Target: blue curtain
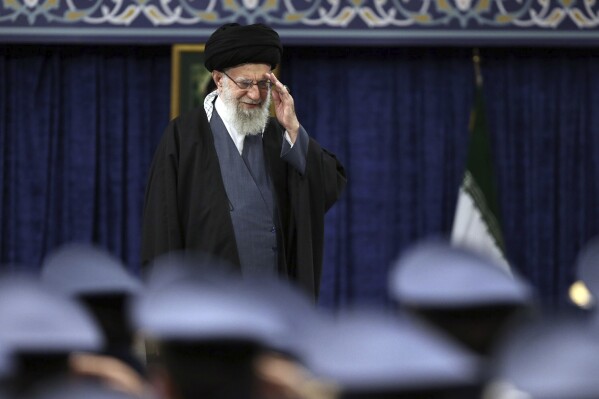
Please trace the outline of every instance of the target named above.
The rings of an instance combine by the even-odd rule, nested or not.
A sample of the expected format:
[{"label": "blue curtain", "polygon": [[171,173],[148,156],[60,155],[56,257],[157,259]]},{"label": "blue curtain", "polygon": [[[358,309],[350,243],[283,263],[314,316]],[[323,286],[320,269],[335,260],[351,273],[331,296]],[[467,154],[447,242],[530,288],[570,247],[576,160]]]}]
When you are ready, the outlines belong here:
[{"label": "blue curtain", "polygon": [[141,210],[147,169],[159,137],[168,119],[170,70],[169,48],[127,48],[20,46],[4,46],[0,52],[0,72],[3,82],[0,92],[0,215],[0,255],[2,263],[36,270],[46,253],[62,243],[71,241],[94,242],[108,249],[136,269],[138,261]]},{"label": "blue curtain", "polygon": [[[392,262],[411,243],[430,236],[449,235],[468,144],[468,121],[473,99],[474,82],[470,49],[296,47],[286,49],[280,77],[292,90],[300,120],[312,136],[338,155],[347,168],[349,183],[342,200],[327,214],[325,256],[320,305],[333,308],[358,304],[388,305],[386,278]],[[138,268],[140,219],[147,168],[168,117],[170,69],[169,47],[75,47],[3,46],[0,57],[0,180],[0,262],[36,270],[46,252],[66,241],[96,242],[122,258],[136,272]],[[579,248],[591,237],[599,233],[599,217],[595,201],[599,185],[599,138],[594,130],[599,123],[599,78],[593,72],[599,69],[599,50],[529,49],[481,49],[487,111],[508,255],[516,268],[535,285],[543,303],[550,307],[564,307],[567,287],[575,277],[573,265]]]},{"label": "blue curtain", "polygon": [[293,50],[282,72],[292,90],[300,120],[309,132],[341,159],[348,171],[348,187],[343,199],[329,213],[326,233],[325,264],[321,294],[321,305],[330,307],[387,302],[387,275],[391,262],[409,244],[426,237],[442,234],[450,228],[466,155],[468,121],[473,92],[473,75],[469,50],[351,48],[335,49],[306,49]]},{"label": "blue curtain", "polygon": [[576,279],[574,263],[577,253],[588,240],[599,233],[599,210],[597,200],[599,192],[599,78],[596,72],[599,67],[599,52],[595,49],[540,49],[532,52],[523,50],[489,50],[483,52],[487,114],[493,135],[496,167],[507,249],[512,261],[538,289],[541,301],[551,308],[565,307],[568,287]]},{"label": "blue curtain", "polygon": [[[300,119],[310,133],[339,155],[349,171],[349,186],[344,198],[329,214],[321,306],[332,307],[369,303],[388,303],[386,280],[389,267],[405,247],[428,236],[449,236],[468,143],[467,129],[474,85],[471,49],[427,49],[303,48],[290,54],[282,75],[293,91]],[[599,184],[599,136],[595,130],[599,121],[599,79],[593,72],[599,68],[599,53],[595,50],[536,49],[482,49],[482,63],[486,101],[508,256],[515,268],[536,287],[542,305],[553,309],[567,306],[567,289],[575,277],[574,264],[577,252],[588,239],[599,233],[599,221],[596,201]]]}]

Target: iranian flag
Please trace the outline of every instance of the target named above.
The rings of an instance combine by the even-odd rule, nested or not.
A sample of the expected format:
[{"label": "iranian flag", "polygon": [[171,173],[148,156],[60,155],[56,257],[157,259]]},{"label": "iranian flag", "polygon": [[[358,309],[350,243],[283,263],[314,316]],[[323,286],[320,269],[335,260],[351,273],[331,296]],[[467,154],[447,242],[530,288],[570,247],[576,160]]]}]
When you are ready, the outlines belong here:
[{"label": "iranian flag", "polygon": [[486,123],[481,74],[477,74],[477,81],[474,106],[471,115],[469,130],[470,136],[466,169],[459,193],[453,225],[451,239],[452,244],[465,247],[492,258],[510,273],[510,267],[505,257],[505,249],[499,215],[499,210],[496,196],[489,137]]}]

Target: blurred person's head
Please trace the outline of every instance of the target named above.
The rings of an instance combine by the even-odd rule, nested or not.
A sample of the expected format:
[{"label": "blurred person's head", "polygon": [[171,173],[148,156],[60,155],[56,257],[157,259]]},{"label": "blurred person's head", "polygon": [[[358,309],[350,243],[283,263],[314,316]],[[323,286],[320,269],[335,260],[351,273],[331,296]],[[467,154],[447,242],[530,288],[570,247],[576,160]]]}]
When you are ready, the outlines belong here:
[{"label": "blurred person's head", "polygon": [[303,338],[301,358],[306,367],[319,381],[336,386],[341,398],[425,398],[431,399],[448,398],[475,398],[480,392],[480,363],[477,356],[411,317],[386,315],[374,310],[364,311],[357,312],[342,312],[331,324],[320,324]]},{"label": "blurred person's head", "polygon": [[[105,339],[105,345],[95,354],[77,354],[73,360],[72,365],[79,373],[90,375],[95,374],[97,378],[128,381],[122,385],[134,387],[133,391],[137,392],[143,389],[145,370],[143,359],[134,349],[135,335],[128,316],[128,302],[142,290],[142,283],[127,271],[123,262],[105,250],[90,244],[72,243],[64,245],[53,251],[44,259],[41,271],[41,279],[48,286],[83,305],[94,318],[100,328]],[[119,373],[109,371],[109,369],[119,370]]]},{"label": "blurred person's head", "polygon": [[584,320],[570,317],[558,316],[519,325],[504,335],[495,349],[492,358],[489,381],[486,387],[484,399],[536,398],[548,399],[590,399],[599,397],[599,380],[596,376],[599,372],[599,334]]},{"label": "blurred person's head", "polygon": [[444,242],[432,241],[415,245],[402,254],[392,267],[389,280],[390,295],[402,309],[421,318],[481,355],[488,355],[501,334],[514,323],[532,313],[533,308],[533,293],[530,285],[514,272],[509,273],[490,259],[466,249],[454,247]]},{"label": "blurred person's head", "polygon": [[101,349],[104,344],[104,339],[95,322],[86,310],[77,302],[47,288],[38,281],[22,277],[5,277],[0,279],[0,340],[14,357],[15,368],[12,380],[12,389],[19,394],[28,390],[47,380],[69,376],[71,372],[69,358],[73,352],[92,352]]},{"label": "blurred person's head", "polygon": [[182,280],[177,274],[160,283],[155,283],[133,303],[132,312],[136,327],[145,333],[150,340],[156,343],[156,355],[149,367],[150,378],[157,391],[167,398],[176,399],[208,398],[227,399],[252,398],[256,396],[256,370],[253,364],[273,338],[284,331],[284,325],[273,311],[261,305],[259,301],[238,290],[238,280],[199,278],[192,273]]},{"label": "blurred person's head", "polygon": [[126,311],[127,301],[141,291],[142,287],[141,282],[130,274],[120,260],[101,248],[88,244],[75,243],[64,245],[49,254],[44,260],[41,272],[42,281],[49,286],[79,301],[85,306],[95,318],[101,327],[107,342],[107,346],[119,345],[131,345],[133,335]]}]

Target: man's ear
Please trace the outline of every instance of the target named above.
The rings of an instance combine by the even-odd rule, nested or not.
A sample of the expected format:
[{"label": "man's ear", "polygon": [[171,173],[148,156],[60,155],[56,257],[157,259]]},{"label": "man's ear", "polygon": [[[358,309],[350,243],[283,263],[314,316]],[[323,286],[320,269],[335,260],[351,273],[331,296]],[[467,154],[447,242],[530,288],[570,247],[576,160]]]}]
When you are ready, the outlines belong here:
[{"label": "man's ear", "polygon": [[219,91],[222,86],[222,82],[223,74],[218,71],[214,70],[212,72],[212,78],[217,88]]}]

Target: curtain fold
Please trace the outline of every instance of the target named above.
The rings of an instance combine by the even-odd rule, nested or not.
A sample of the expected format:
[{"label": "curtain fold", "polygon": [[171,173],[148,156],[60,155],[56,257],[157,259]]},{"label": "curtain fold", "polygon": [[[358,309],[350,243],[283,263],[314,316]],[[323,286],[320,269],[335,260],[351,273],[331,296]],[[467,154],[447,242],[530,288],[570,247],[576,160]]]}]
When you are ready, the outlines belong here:
[{"label": "curtain fold", "polygon": [[134,271],[138,270],[142,204],[147,169],[162,130],[168,121],[170,72],[169,48],[79,47],[5,46],[0,57],[0,68],[5,79],[0,95],[3,114],[0,122],[2,198],[1,208],[0,249],[2,263],[20,264],[22,268],[36,269],[45,254],[64,242],[74,241],[93,242],[106,248],[124,260]]}]

